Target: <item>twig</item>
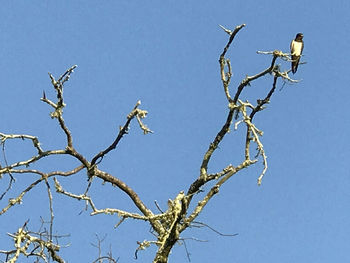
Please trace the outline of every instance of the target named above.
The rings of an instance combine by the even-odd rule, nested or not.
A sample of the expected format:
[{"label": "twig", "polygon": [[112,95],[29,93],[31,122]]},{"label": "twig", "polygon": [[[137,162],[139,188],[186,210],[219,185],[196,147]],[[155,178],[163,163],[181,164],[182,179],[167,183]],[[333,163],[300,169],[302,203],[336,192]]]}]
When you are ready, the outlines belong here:
[{"label": "twig", "polygon": [[208,228],[214,232],[221,236],[229,236],[231,237],[239,235],[237,234],[239,233],[233,234],[224,234],[218,231],[207,224],[206,224],[202,222],[194,221],[192,225],[193,226],[195,224],[199,224],[197,225],[203,226]]},{"label": "twig", "polygon": [[128,114],[127,119],[127,120],[124,126],[120,128],[120,130],[116,138],[112,144],[104,150],[100,152],[92,158],[91,163],[92,166],[99,163],[103,158],[108,153],[116,148],[119,142],[122,138],[128,132],[130,123],[134,117],[136,117],[142,130],[146,134],[153,131],[150,130],[142,123],[141,118],[143,118],[147,115],[147,111],[142,110],[138,109],[138,107],[141,103],[141,101],[138,101],[132,111]]}]

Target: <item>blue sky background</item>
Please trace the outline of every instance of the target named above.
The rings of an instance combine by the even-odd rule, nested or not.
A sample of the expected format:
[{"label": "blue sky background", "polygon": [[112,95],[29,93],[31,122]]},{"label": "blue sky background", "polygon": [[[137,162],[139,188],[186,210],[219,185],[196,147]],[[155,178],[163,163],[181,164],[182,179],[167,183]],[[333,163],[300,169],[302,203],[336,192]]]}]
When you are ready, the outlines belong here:
[{"label": "blue sky background", "polygon": [[[286,86],[275,93],[268,108],[256,116],[255,124],[265,132],[262,141],[268,156],[269,168],[261,187],[257,187],[256,180],[262,167],[261,162],[231,178],[212,200],[198,219],[221,232],[229,234],[238,233],[236,237],[219,236],[207,229],[191,229],[183,233],[183,238],[197,238],[208,242],[185,241],[193,262],[300,262],[348,262],[350,237],[349,151],[348,140],[350,125],[348,116],[349,90],[349,1],[251,1],[126,1],[2,1],[0,11],[0,73],[1,79],[0,132],[37,135],[45,149],[64,148],[65,138],[56,121],[49,118],[50,107],[39,100],[44,89],[49,99],[55,99],[47,72],[57,76],[76,63],[78,67],[65,87],[65,102],[64,117],[72,132],[76,149],[89,158],[111,143],[138,99],[142,101],[141,108],[150,111],[145,123],[155,132],[145,137],[134,122],[115,152],[109,154],[99,167],[123,180],[137,191],[146,204],[155,212],[154,199],[166,210],[167,199],[174,197],[197,177],[203,154],[226,119],[227,103],[220,80],[218,58],[229,37],[217,25],[233,28],[242,23],[248,24],[237,36],[228,54],[233,66],[232,94],[245,75],[252,75],[267,67],[272,59],[268,56],[255,54],[257,50],[280,50],[288,52],[290,42],[297,32],[304,32],[304,59],[308,63],[300,66],[295,78],[303,80],[298,84]],[[54,195],[55,233],[72,235],[60,242],[71,246],[61,250],[61,255],[70,262],[91,262],[97,257],[95,233],[102,237],[107,234],[102,248],[105,253],[110,247],[119,262],[152,262],[156,247],[140,252],[138,261],[133,259],[137,241],[153,240],[146,223],[128,220],[115,230],[116,216],[89,216],[89,211],[79,215],[85,204],[59,195]],[[28,218],[30,230],[37,230],[40,224],[39,215],[49,220],[47,194],[43,184],[24,197],[23,203],[0,217],[0,249],[12,249],[7,232],[15,232]],[[215,173],[230,163],[236,165],[242,160],[243,130],[227,135],[213,158],[208,170]],[[96,179],[91,193],[98,208],[112,207],[137,211],[126,195]],[[30,142],[7,143],[6,153],[9,163],[34,155]],[[32,166],[47,171],[72,169],[77,163],[68,158],[53,157]],[[266,76],[244,91],[243,96],[253,102],[271,87],[272,76]],[[59,179],[65,189],[80,194],[86,187],[86,173],[81,173],[68,180]],[[37,177],[30,175],[18,175],[13,189],[0,203],[2,210],[9,198],[15,196]],[[169,262],[187,262],[185,246],[175,246]],[[0,182],[0,191],[6,187],[9,178],[5,175]],[[287,69],[290,65],[284,61],[281,66]],[[33,262],[22,258],[20,262]]]}]

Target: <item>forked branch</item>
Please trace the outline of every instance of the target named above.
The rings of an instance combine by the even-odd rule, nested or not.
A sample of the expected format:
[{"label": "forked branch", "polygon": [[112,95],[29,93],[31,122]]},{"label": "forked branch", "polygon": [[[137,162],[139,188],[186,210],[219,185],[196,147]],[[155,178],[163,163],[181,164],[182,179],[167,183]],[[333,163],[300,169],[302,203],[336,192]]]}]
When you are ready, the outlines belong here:
[{"label": "forked branch", "polygon": [[[262,156],[262,162],[264,167],[258,179],[258,185],[260,185],[267,170],[267,157],[260,138],[264,134],[252,122],[257,113],[262,111],[269,102],[276,88],[278,78],[292,82],[296,82],[288,76],[289,71],[280,72],[280,66],[276,64],[278,57],[285,61],[289,54],[276,50],[271,52],[272,58],[270,65],[265,69],[254,75],[245,77],[236,88],[235,96],[231,97],[229,88],[231,83],[232,73],[231,61],[225,57],[236,35],[246,24],[242,24],[231,30],[221,27],[230,37],[219,59],[221,80],[228,103],[228,112],[224,124],[217,134],[204,155],[200,169],[199,176],[190,186],[186,194],[181,197],[179,212],[173,222],[172,228],[168,230],[170,234],[166,236],[161,236],[158,238],[159,248],[156,256],[153,262],[162,263],[167,262],[169,253],[172,247],[180,239],[180,234],[191,225],[214,195],[218,193],[222,185],[229,179],[243,169],[248,167],[258,162],[258,157]],[[237,129],[240,124],[245,124],[247,131],[245,140],[246,144],[244,150],[244,159],[236,166],[229,164],[219,172],[208,174],[208,167],[213,155],[218,148],[223,139],[230,130],[232,125],[234,116],[241,116],[240,120],[236,121],[234,128]],[[257,99],[256,105],[240,99],[240,98],[245,87],[250,86],[252,82],[266,75],[267,74],[273,74],[273,84],[266,96],[261,99]],[[203,192],[202,187],[211,181],[216,181],[207,193],[199,200],[190,214],[188,210],[195,195],[199,193]],[[251,154],[251,143],[255,143],[257,150],[256,155],[252,159]]]}]

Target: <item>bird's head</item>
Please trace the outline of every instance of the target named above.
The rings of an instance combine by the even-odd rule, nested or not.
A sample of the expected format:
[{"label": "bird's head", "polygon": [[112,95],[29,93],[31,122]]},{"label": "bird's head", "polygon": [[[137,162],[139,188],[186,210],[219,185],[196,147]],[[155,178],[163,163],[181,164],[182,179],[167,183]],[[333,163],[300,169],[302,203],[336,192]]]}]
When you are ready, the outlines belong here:
[{"label": "bird's head", "polygon": [[299,41],[303,39],[303,33],[297,33],[297,36],[296,34],[295,40],[299,40]]}]

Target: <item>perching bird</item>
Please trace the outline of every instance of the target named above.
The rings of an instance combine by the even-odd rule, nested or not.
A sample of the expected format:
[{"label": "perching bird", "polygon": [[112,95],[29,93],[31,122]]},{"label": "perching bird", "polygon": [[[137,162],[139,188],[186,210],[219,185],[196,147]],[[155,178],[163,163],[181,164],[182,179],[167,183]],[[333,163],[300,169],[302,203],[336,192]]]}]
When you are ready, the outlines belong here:
[{"label": "perching bird", "polygon": [[302,33],[298,33],[295,38],[291,43],[290,48],[291,51],[292,65],[291,69],[294,75],[296,73],[300,59],[300,57],[301,57],[304,45],[303,40],[303,35]]}]

